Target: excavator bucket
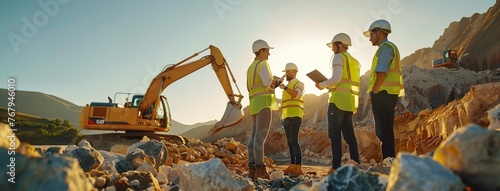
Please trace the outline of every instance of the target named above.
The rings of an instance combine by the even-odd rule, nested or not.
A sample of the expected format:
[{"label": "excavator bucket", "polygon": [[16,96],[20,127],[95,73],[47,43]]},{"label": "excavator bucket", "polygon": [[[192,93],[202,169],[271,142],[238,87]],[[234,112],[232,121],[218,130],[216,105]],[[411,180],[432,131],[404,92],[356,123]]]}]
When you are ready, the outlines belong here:
[{"label": "excavator bucket", "polygon": [[229,102],[228,101],[227,106],[225,112],[221,120],[219,121],[210,129],[209,134],[211,134],[212,135],[225,128],[233,126],[237,124],[243,120],[244,114],[242,109],[242,105]]}]

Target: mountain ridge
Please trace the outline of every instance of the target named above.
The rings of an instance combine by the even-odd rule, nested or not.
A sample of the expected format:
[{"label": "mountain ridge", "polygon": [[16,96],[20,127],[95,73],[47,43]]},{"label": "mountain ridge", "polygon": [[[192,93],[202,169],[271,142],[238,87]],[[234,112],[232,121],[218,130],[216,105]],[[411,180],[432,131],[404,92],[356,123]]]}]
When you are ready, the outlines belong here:
[{"label": "mountain ridge", "polygon": [[[89,132],[98,133],[101,131],[91,130],[85,130],[79,126],[79,119],[82,106],[79,106],[67,100],[54,95],[47,94],[42,92],[25,90],[16,90],[15,102],[15,107],[13,107],[16,111],[25,114],[35,116],[40,118],[68,120],[70,123],[84,134]],[[217,122],[214,120],[203,122],[199,122],[191,125],[187,125],[174,120],[172,120],[172,126],[168,134],[180,134],[191,129],[198,127],[198,126],[211,125]],[[0,88],[0,100],[7,100],[7,89]],[[7,108],[7,102],[3,102],[0,107]]]}]

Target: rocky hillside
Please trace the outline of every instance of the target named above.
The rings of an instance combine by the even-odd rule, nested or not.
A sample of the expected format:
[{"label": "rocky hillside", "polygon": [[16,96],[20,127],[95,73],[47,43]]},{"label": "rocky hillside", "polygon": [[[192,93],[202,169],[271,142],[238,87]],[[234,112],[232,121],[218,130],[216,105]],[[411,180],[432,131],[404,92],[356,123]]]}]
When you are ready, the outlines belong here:
[{"label": "rocky hillside", "polygon": [[458,51],[459,61],[460,67],[476,71],[491,69],[492,70],[500,68],[500,34],[500,7],[500,1],[497,0],[496,4],[489,9],[486,13],[481,14],[477,13],[469,17],[464,17],[459,21],[451,23],[444,31],[443,35],[438,39],[434,43],[431,48],[423,48],[416,51],[402,60],[403,65],[415,65],[424,68],[432,68],[431,62],[436,59],[442,58],[442,51],[448,49],[454,49]]}]

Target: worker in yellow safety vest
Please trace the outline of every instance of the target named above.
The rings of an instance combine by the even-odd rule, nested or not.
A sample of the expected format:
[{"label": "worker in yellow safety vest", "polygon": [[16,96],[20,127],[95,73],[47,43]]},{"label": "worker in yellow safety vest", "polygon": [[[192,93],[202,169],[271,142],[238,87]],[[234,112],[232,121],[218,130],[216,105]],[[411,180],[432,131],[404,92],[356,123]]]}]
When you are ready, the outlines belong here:
[{"label": "worker in yellow safety vest", "polygon": [[404,90],[402,68],[400,61],[400,54],[398,49],[393,42],[388,41],[388,34],[391,33],[391,24],[387,21],[382,19],[373,22],[364,34],[371,41],[373,46],[379,46],[373,58],[370,74],[370,81],[368,91],[370,95],[375,124],[376,135],[381,140],[382,159],[389,157],[395,157],[396,154],[393,128],[394,120],[394,114],[395,108],[398,98],[404,96]]},{"label": "worker in yellow safety vest", "polygon": [[304,105],[303,99],[304,87],[304,83],[299,81],[296,77],[298,70],[297,66],[293,63],[287,63],[283,72],[285,72],[286,79],[289,83],[287,85],[281,84],[278,86],[283,90],[282,99],[282,105],[281,103],[282,113],[281,118],[283,121],[283,125],[289,149],[289,153],[291,161],[290,165],[283,171],[291,177],[296,177],[303,174],[301,163],[302,158],[300,144],[299,146],[298,139],[299,129],[302,121]]},{"label": "worker in yellow safety vest", "polygon": [[264,162],[264,142],[269,132],[272,116],[271,110],[279,110],[275,95],[274,90],[281,83],[280,78],[272,75],[269,65],[267,61],[270,54],[269,51],[273,48],[268,45],[266,41],[260,39],[253,42],[252,49],[256,57],[247,70],[247,89],[249,92],[250,106],[250,114],[252,118],[252,127],[250,139],[247,146],[248,152],[248,162],[249,172],[248,177],[256,181],[257,178],[270,179],[270,176],[266,169],[266,166]]},{"label": "worker in yellow safety vest", "polygon": [[332,155],[332,166],[328,173],[328,174],[332,174],[335,170],[341,166],[342,148],[341,134],[344,138],[349,147],[351,159],[359,163],[359,155],[356,137],[354,133],[352,117],[357,110],[358,104],[359,83],[360,73],[360,65],[358,61],[347,52],[349,46],[351,46],[351,39],[346,33],[338,33],[327,45],[335,54],[332,60],[332,77],[325,81],[316,83],[316,87],[321,90],[321,89],[328,88],[330,94],[327,118],[328,116],[328,135],[331,141]]}]

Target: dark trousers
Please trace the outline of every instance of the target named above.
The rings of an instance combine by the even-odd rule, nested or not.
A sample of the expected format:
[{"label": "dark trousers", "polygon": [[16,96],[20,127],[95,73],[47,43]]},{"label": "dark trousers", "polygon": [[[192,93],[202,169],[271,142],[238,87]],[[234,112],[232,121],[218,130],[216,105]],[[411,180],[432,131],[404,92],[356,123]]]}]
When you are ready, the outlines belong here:
[{"label": "dark trousers", "polygon": [[389,94],[384,90],[376,94],[370,92],[373,113],[374,117],[375,125],[375,131],[377,136],[382,143],[382,153],[383,159],[390,157],[395,157],[395,144],[393,127],[394,123],[394,116],[395,106],[399,95]]},{"label": "dark trousers", "polygon": [[283,124],[289,149],[291,161],[291,164],[301,164],[301,149],[299,144],[298,141],[299,128],[301,124],[302,119],[299,117],[288,117],[290,118],[285,118]]},{"label": "dark trousers", "polygon": [[342,145],[341,134],[342,134],[349,147],[351,159],[359,163],[359,156],[357,142],[356,138],[354,133],[352,120],[353,112],[345,111],[340,109],[333,103],[329,103],[328,110],[328,135],[330,139],[331,143],[333,158],[332,163],[332,167],[336,169],[341,166],[342,149]]}]

